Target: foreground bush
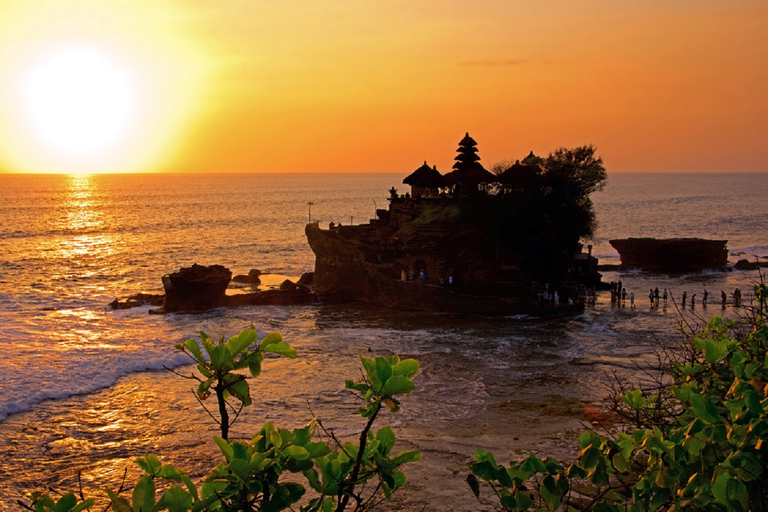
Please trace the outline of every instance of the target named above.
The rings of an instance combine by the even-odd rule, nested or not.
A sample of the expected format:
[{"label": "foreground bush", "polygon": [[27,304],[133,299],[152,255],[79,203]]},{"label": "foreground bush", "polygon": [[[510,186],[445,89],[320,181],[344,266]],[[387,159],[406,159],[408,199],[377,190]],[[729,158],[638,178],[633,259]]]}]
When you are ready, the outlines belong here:
[{"label": "foreground bush", "polygon": [[[367,421],[356,443],[339,441],[331,434],[331,443],[315,440],[319,422],[313,419],[303,427],[292,430],[278,428],[269,421],[248,442],[224,439],[231,421],[223,414],[216,419],[224,435],[214,438],[224,458],[201,483],[194,483],[183,470],[163,463],[152,454],[136,460],[144,473],[128,495],[107,489],[110,508],[116,512],[150,512],[167,510],[173,512],[207,512],[254,511],[275,512],[295,507],[309,490],[297,481],[305,480],[311,494],[298,509],[305,512],[360,511],[369,510],[405,484],[405,476],[400,470],[402,465],[420,459],[419,451],[393,452],[396,439],[392,429],[386,426],[374,432],[373,425],[382,410],[399,412],[398,396],[411,392],[414,387],[413,379],[419,368],[417,360],[394,357],[361,358],[364,374],[358,382],[346,381],[346,387],[359,394],[363,404],[358,411]],[[250,329],[226,341],[215,342],[202,332],[203,353],[195,342],[190,340],[176,347],[191,354],[204,378],[199,378],[198,398],[203,400],[213,389],[218,399],[219,411],[226,411],[226,400],[232,396],[244,405],[250,405],[251,399],[245,376],[235,370],[247,368],[251,376],[259,375],[264,352],[294,357],[296,352],[275,333],[268,335],[258,344],[255,331]],[[44,491],[31,494],[29,504],[19,502],[25,508],[39,512],[80,512],[94,506],[94,500],[68,493],[57,501]]]},{"label": "foreground bush", "polygon": [[755,285],[756,306],[750,319],[736,324],[715,316],[700,332],[687,335],[678,357],[670,362],[669,373],[670,383],[649,392],[641,389],[626,390],[618,395],[616,412],[631,421],[622,432],[607,437],[588,430],[579,437],[578,463],[565,465],[556,460],[531,457],[512,463],[507,467],[498,464],[491,453],[478,449],[467,481],[475,495],[480,496],[482,481],[496,494],[501,509],[506,511],[543,510],[576,510],[648,512],[657,510],[768,511],[768,327],[765,320],[765,300],[768,295],[768,286]]}]

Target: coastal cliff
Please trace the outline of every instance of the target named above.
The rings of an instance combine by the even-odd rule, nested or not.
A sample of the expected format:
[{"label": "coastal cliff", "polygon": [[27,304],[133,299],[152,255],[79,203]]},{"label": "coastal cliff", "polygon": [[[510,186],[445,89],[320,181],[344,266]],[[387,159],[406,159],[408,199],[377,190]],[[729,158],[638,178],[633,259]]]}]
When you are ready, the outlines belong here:
[{"label": "coastal cliff", "polygon": [[[315,222],[307,225],[305,231],[309,244],[316,256],[313,288],[322,302],[358,300],[387,306],[415,310],[495,315],[527,313],[546,314],[552,310],[546,300],[540,301],[541,293],[550,285],[538,282],[520,266],[521,259],[516,253],[511,256],[488,241],[488,232],[481,224],[464,220],[456,213],[459,203],[448,199],[406,198],[392,197],[389,210],[378,210],[378,217],[366,225],[321,227]],[[564,309],[570,298],[571,306],[578,308],[583,304],[585,284],[600,280],[595,271],[596,259],[586,254],[564,260],[566,280],[551,283],[552,291],[559,288],[559,298]]]},{"label": "coastal cliff", "polygon": [[[471,235],[442,236],[435,230],[430,236],[416,233],[408,240],[391,237],[393,246],[384,242],[385,233],[365,226],[344,227],[340,229],[322,230],[316,222],[306,226],[307,239],[316,257],[313,288],[323,302],[358,300],[387,306],[416,310],[487,314],[506,314],[529,311],[531,304],[527,290],[519,281],[493,283],[488,294],[478,295],[472,290],[483,286],[484,281],[460,284],[466,278],[479,272],[467,272],[465,265],[456,265],[464,255],[469,264],[478,256],[467,250],[468,244],[453,243]],[[409,247],[408,241],[420,240],[425,243],[419,247]],[[506,293],[493,295],[503,288]],[[378,234],[380,244],[374,243]],[[486,264],[477,268],[487,268]]]}]

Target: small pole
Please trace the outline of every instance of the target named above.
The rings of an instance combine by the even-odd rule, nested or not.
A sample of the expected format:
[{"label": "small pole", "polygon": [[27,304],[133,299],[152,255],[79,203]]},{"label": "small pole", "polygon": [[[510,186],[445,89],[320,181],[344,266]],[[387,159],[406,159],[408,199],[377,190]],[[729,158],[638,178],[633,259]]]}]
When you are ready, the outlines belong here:
[{"label": "small pole", "polygon": [[374,214],[373,218],[375,219],[377,217],[376,213],[377,209],[377,207],[375,199],[372,198],[372,200],[374,204]]},{"label": "small pole", "polygon": [[311,223],[311,206],[315,204],[311,201],[310,201],[306,204],[308,204],[308,224]]},{"label": "small pole", "polygon": [[350,216],[350,225],[353,225],[353,216]]}]

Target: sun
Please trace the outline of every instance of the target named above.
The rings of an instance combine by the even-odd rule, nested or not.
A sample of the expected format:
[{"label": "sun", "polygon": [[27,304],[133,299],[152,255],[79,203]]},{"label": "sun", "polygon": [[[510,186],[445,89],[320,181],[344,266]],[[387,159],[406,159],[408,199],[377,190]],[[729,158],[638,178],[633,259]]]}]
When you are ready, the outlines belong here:
[{"label": "sun", "polygon": [[97,159],[113,150],[130,135],[135,126],[139,92],[135,78],[115,53],[109,53],[106,49],[80,44],[71,44],[54,48],[41,55],[32,63],[22,81],[20,109],[31,133],[43,147],[64,159],[85,160]]}]

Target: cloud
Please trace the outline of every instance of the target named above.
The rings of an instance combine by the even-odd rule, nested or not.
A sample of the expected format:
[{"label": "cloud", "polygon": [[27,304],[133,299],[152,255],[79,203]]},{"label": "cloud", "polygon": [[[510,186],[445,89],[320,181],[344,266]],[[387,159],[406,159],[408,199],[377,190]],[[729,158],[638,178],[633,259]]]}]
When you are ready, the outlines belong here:
[{"label": "cloud", "polygon": [[513,66],[529,64],[530,61],[522,59],[505,59],[503,60],[489,60],[467,61],[459,62],[458,65],[461,66],[487,66],[491,67],[500,66]]}]

